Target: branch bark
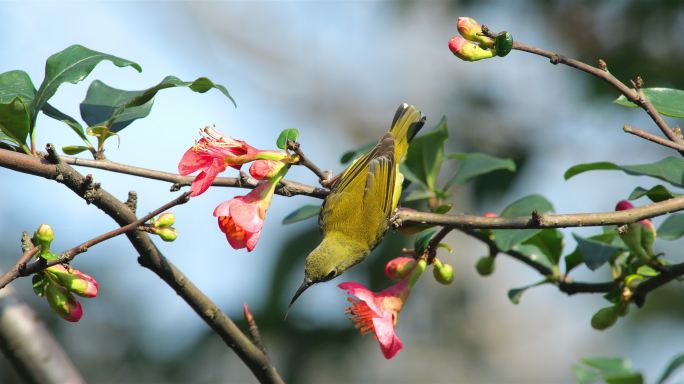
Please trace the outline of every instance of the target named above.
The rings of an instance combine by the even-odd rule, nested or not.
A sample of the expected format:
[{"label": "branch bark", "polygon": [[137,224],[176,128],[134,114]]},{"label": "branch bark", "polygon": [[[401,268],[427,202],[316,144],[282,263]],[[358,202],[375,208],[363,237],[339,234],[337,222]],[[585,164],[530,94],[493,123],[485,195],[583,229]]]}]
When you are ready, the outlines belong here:
[{"label": "branch bark", "polygon": [[[245,336],[231,319],[224,313],[158,250],[147,234],[141,231],[130,231],[125,234],[139,254],[139,263],[156,274],[170,286],[224,341],[239,356],[260,382],[271,383],[282,383],[283,381],[261,350]],[[22,172],[54,180],[66,186],[75,193],[100,209],[121,226],[125,226],[136,221],[137,217],[126,205],[102,188],[94,189],[87,197],[82,188],[87,179],[66,163],[51,164],[45,158],[38,158],[6,150],[0,150],[0,166]],[[54,154],[54,150],[47,150]]]}]

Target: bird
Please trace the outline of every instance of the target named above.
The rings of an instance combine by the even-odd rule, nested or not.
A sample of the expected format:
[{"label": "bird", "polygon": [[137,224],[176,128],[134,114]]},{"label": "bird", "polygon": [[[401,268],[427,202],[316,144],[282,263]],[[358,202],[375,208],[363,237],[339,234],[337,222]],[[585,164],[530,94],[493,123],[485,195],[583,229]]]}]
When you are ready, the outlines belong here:
[{"label": "bird", "polygon": [[323,236],[321,242],[306,258],[304,274],[304,280],[289,303],[290,308],[301,294],[312,285],[331,280],[365,259],[381,241],[390,225],[390,218],[398,205],[402,189],[403,176],[399,171],[399,165],[407,153],[410,141],[424,125],[426,118],[418,108],[403,102],[396,111],[390,129],[369,152],[357,159],[335,178],[330,187],[330,191],[323,203],[318,218],[320,228]]}]

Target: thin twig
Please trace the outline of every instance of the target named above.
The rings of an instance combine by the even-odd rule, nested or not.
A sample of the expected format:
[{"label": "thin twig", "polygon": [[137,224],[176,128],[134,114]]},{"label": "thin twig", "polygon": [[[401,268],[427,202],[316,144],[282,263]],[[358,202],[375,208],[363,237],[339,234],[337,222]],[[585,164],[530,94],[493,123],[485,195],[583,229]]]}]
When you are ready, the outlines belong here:
[{"label": "thin twig", "polygon": [[[125,234],[140,256],[138,260],[143,267],[147,268],[156,274],[174,290],[198,315],[242,360],[260,382],[273,383],[284,383],[274,367],[263,353],[212,300],[208,297],[186,276],[167,259],[163,255],[144,231],[130,231]],[[85,177],[67,164],[56,165],[31,156],[19,154],[6,150],[0,150],[0,166],[21,172],[55,180],[64,185],[83,198],[81,187]],[[92,196],[92,204],[100,209],[122,226],[135,222],[138,218],[125,204],[117,199],[103,188],[99,188]]]},{"label": "thin twig", "polygon": [[680,152],[684,152],[684,145],[677,142],[673,142],[661,137],[631,126],[629,125],[623,125],[623,131],[634,135],[655,143],[664,146],[674,149]]},{"label": "thin twig", "polygon": [[[552,64],[563,64],[581,70],[605,81],[615,88],[629,100],[644,109],[660,129],[672,142],[681,143],[684,141],[681,137],[677,136],[664,120],[649,100],[637,91],[629,87],[607,71],[597,67],[595,67],[574,59],[567,58],[556,53],[521,43],[516,41],[512,44],[514,49],[534,54],[549,58]],[[680,152],[683,156],[684,152]]]},{"label": "thin twig", "polygon": [[644,304],[646,296],[655,289],[667,283],[684,275],[684,263],[672,265],[663,267],[663,271],[658,275],[647,280],[641,283],[634,289],[633,300],[636,305],[640,307]]},{"label": "thin twig", "polygon": [[298,164],[304,166],[310,170],[318,177],[320,182],[324,182],[332,176],[327,172],[322,171],[317,165],[308,159],[303,152],[298,142],[288,141],[288,148],[294,152],[299,158]]},{"label": "thin twig", "polygon": [[[190,185],[194,179],[194,176],[183,176],[174,173],[155,170],[134,166],[118,163],[108,160],[93,160],[63,156],[61,158],[65,163],[73,165],[99,169],[151,179],[170,182],[180,187]],[[278,189],[274,193],[281,195],[303,195],[320,198],[324,198],[328,192],[326,189],[310,186],[293,181],[282,180],[287,182],[288,187],[286,192]],[[243,179],[232,177],[217,177],[212,184],[212,186],[254,189],[257,185],[259,181],[248,176]]]},{"label": "thin twig", "polygon": [[446,237],[447,234],[451,232],[455,228],[451,227],[444,227],[429,241],[427,248],[427,265],[432,264],[436,256],[437,249],[442,240]]},{"label": "thin twig", "polygon": [[25,271],[26,265],[34,255],[40,251],[40,246],[35,246],[23,253],[12,268],[1,276],[0,277],[0,289],[1,289],[18,277]]}]

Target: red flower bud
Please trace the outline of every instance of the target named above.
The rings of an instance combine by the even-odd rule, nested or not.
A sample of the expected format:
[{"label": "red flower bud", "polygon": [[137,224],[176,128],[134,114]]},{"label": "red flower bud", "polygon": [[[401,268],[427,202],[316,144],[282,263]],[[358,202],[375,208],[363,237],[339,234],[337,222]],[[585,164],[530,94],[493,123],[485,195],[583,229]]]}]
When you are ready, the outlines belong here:
[{"label": "red flower bud", "polygon": [[391,279],[395,280],[399,280],[405,278],[411,271],[415,266],[416,260],[410,257],[397,257],[387,262],[384,271],[386,276]]}]

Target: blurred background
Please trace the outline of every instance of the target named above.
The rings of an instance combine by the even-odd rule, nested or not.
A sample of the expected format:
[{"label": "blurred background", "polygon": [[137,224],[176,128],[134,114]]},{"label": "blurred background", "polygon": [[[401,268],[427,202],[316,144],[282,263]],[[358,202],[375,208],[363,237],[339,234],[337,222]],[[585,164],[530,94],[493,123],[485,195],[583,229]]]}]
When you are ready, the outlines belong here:
[{"label": "blurred background", "polygon": [[[375,2],[1,2],[0,71],[26,70],[37,86],[42,80],[46,57],[76,43],[140,63],[144,72],[101,63],[84,83],[63,85],[50,103],[76,118],[89,83],[96,78],[119,89],[144,90],[170,74],[189,81],[203,75],[227,87],[238,103],[237,110],[217,91],[197,95],[184,88],[160,91],[151,114],[122,131],[120,147],[110,139],[106,154],[113,161],[173,172],[184,151],[198,138],[197,130],[207,124],[260,148],[272,148],[280,130],[297,126],[304,151],[324,169],[341,171],[340,154],[378,138],[386,131],[400,102],[416,104],[428,117],[428,130],[445,114],[450,128],[446,152],[477,151],[514,159],[519,167],[515,177],[500,172],[453,191],[454,213],[498,212],[511,202],[531,193],[545,194],[559,213],[609,211],[637,185],[652,187],[655,181],[614,172],[588,173],[564,182],[562,174],[572,164],[604,160],[625,164],[653,162],[674,153],[621,132],[623,123],[657,132],[644,112],[614,106],[615,90],[583,73],[516,51],[505,58],[466,64],[448,51],[447,40],[456,33],[456,17],[471,16],[495,30],[508,30],[518,40],[592,63],[605,58],[611,72],[626,81],[640,74],[649,86],[684,87],[684,44],[684,5],[679,1],[527,1]],[[480,242],[455,234],[447,238],[455,252],[439,256],[456,267],[456,283],[445,287],[428,278],[420,280],[399,319],[398,332],[405,348],[394,359],[385,361],[371,336],[361,337],[345,316],[346,296],[336,285],[353,279],[378,290],[388,285],[381,266],[410,240],[392,232],[370,259],[341,278],[306,291],[284,321],[288,301],[302,280],[304,258],[319,240],[315,219],[283,227],[280,220],[299,205],[321,203],[312,197],[274,198],[259,245],[252,253],[231,249],[211,213],[217,204],[247,191],[215,188],[177,209],[179,239],[173,243],[159,243],[159,248],[231,317],[240,321],[243,302],[251,306],[275,365],[289,383],[397,382],[526,383],[573,382],[570,366],[584,356],[624,356],[652,382],[674,354],[682,352],[684,308],[680,303],[684,290],[676,283],[653,293],[645,306],[603,333],[590,328],[590,316],[606,303],[597,295],[566,296],[548,285],[527,292],[518,306],[509,303],[507,290],[539,281],[537,273],[507,257],[498,257],[495,275],[482,279],[473,265],[487,251]],[[97,300],[82,299],[85,315],[78,324],[69,324],[50,312],[46,302],[33,297],[29,278],[12,284],[39,313],[89,382],[241,383],[255,381],[246,367],[160,279],[137,264],[135,250],[122,236],[79,256],[73,266],[96,277],[102,290]],[[53,248],[60,251],[114,228],[114,222],[59,184],[0,168],[0,268],[9,269],[18,258],[20,233],[49,222],[57,233]],[[122,200],[130,189],[139,192],[138,213],[149,212],[172,198],[168,184],[81,168]],[[38,122],[38,144],[77,145],[81,141],[65,125],[40,115]],[[577,279],[600,280],[610,276],[605,267],[593,274],[584,268],[575,272]],[[658,242],[656,249],[681,262],[678,244]],[[0,383],[20,380],[0,356]],[[293,169],[287,177],[313,185],[317,179],[305,170]],[[592,235],[598,229],[566,229],[565,234]],[[453,174],[456,164],[444,163],[444,179]],[[563,254],[575,248],[570,235]]]}]

